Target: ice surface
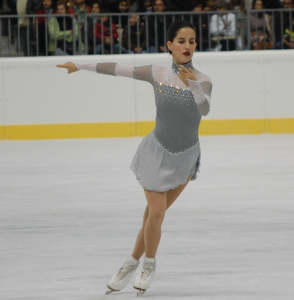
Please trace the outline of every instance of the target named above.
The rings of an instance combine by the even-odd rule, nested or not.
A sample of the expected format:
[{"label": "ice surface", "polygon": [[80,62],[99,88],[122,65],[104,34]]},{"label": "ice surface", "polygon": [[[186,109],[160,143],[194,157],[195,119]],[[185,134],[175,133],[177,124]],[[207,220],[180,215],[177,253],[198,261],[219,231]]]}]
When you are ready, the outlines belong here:
[{"label": "ice surface", "polygon": [[[111,276],[131,253],[141,223],[146,201],[142,190],[129,167],[140,138],[115,139],[52,140],[42,141],[0,141],[0,300],[7,300],[59,300],[136,299],[136,292],[130,283],[122,292],[105,296],[106,284]],[[157,257],[157,274],[149,290],[143,297],[147,299],[210,299],[227,300],[248,299],[283,300],[294,299],[294,135],[244,135],[240,136],[201,136],[202,166],[197,180],[190,183],[184,192],[167,213],[163,226],[163,234]]]}]

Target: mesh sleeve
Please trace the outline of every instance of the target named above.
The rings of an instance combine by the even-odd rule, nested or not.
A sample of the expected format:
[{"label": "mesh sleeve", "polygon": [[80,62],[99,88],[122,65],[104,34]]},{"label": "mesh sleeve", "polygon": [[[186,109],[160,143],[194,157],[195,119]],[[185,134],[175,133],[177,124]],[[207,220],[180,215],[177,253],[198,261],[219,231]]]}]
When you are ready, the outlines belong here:
[{"label": "mesh sleeve", "polygon": [[202,81],[202,82],[187,80],[189,81],[189,85],[194,97],[195,102],[200,113],[205,116],[208,114],[211,108],[210,107],[211,99],[212,85],[210,81]]},{"label": "mesh sleeve", "polygon": [[108,63],[86,64],[74,63],[76,66],[78,70],[84,70],[96,72],[100,74],[103,74],[116,76],[120,76],[132,78],[139,80],[146,81],[152,83],[154,81],[152,73],[152,65],[150,65],[138,67],[129,66],[115,63],[111,62],[106,62]]}]

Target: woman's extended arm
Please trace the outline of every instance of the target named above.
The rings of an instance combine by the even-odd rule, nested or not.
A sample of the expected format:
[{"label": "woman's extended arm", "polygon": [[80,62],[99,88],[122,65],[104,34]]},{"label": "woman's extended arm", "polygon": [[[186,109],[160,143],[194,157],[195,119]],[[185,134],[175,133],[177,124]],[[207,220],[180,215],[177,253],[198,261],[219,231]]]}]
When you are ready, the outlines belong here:
[{"label": "woman's extended arm", "polygon": [[81,70],[92,71],[101,74],[117,76],[122,76],[136,79],[146,81],[152,83],[154,81],[152,73],[152,65],[143,66],[141,67],[137,67],[122,65],[117,63],[109,62],[105,63],[89,64],[85,64],[69,62],[61,65],[57,65],[58,68],[64,68],[68,70],[68,74]]}]

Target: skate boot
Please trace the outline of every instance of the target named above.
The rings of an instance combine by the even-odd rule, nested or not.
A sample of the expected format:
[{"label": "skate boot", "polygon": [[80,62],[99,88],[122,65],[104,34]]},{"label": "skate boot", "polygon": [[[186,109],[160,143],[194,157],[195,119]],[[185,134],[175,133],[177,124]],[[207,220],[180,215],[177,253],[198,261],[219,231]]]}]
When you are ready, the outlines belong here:
[{"label": "skate boot", "polygon": [[111,293],[115,291],[121,291],[128,283],[131,279],[132,276],[136,270],[140,262],[131,256],[130,256],[119,270],[119,271],[112,276],[107,285],[108,289],[109,288],[107,292],[106,291],[106,295]]},{"label": "skate boot", "polygon": [[134,288],[138,290],[137,295],[138,296],[142,296],[146,291],[149,287],[154,277],[156,269],[156,262],[155,258],[149,258],[145,257],[144,260],[141,273],[137,275],[133,284]]}]

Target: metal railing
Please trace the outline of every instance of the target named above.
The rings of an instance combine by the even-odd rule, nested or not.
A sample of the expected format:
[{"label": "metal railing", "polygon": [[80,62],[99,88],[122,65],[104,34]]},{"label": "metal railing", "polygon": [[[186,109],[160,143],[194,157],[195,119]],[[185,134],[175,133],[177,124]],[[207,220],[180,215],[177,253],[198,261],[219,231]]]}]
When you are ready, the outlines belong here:
[{"label": "metal railing", "polygon": [[[166,34],[169,24],[178,19],[184,19],[189,21],[195,26],[197,33],[197,51],[219,51],[265,49],[294,49],[294,9],[265,9],[263,10],[248,10],[245,14],[238,10],[230,11],[180,12],[148,13],[132,13],[120,14],[116,13],[94,14],[87,14],[82,22],[73,15],[0,15],[0,57],[23,56],[74,55],[85,54],[117,54],[167,52],[166,44],[167,40]],[[131,27],[131,15],[136,15],[137,23]],[[116,30],[109,25],[116,22]]]}]

